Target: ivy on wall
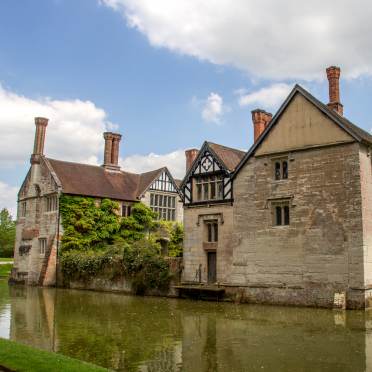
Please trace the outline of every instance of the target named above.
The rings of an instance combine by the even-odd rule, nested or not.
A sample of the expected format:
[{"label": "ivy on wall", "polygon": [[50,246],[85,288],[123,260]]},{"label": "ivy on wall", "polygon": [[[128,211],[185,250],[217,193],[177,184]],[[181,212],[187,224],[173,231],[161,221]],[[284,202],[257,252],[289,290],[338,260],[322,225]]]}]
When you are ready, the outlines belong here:
[{"label": "ivy on wall", "polygon": [[161,253],[161,246],[159,242],[164,236],[164,231],[166,231],[169,255],[174,257],[182,255],[183,230],[181,224],[174,224],[156,220],[156,214],[148,207],[141,203],[136,203],[132,208],[131,216],[122,218],[118,214],[119,204],[106,198],[99,202],[93,198],[76,196],[63,195],[60,200],[60,211],[62,219],[63,233],[60,259],[62,271],[66,280],[81,280],[88,281],[98,275],[113,279],[123,276],[131,278],[133,287],[137,293],[143,293],[148,289],[163,289],[168,286],[171,276],[168,263]]}]

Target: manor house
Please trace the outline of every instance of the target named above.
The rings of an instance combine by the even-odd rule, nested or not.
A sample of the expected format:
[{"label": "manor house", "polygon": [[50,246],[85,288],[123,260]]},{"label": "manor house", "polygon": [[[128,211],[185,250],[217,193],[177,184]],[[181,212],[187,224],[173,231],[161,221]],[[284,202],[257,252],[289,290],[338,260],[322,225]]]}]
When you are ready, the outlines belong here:
[{"label": "manor house", "polygon": [[184,226],[185,230],[183,286],[204,283],[223,288],[225,294],[246,302],[332,307],[336,301],[338,306],[350,308],[363,308],[372,306],[372,136],[344,117],[339,88],[340,68],[332,66],[326,70],[329,83],[329,104],[324,104],[297,84],[274,116],[260,109],[252,111],[254,142],[247,152],[207,142],[201,148],[186,151],[187,173],[181,186],[184,197]]},{"label": "manor house", "polygon": [[119,146],[122,135],[106,131],[103,135],[105,141],[104,152],[104,162],[103,166],[97,166],[70,162],[48,158],[44,154],[44,146],[46,129],[49,119],[37,117],[35,121],[36,129],[33,154],[31,156],[31,166],[18,194],[18,213],[16,229],[16,238],[14,254],[14,266],[11,276],[12,281],[35,285],[56,285],[56,270],[58,249],[63,231],[60,218],[59,207],[59,197],[63,194],[93,197],[99,202],[103,197],[119,202],[120,208],[119,214],[123,217],[130,215],[132,205],[141,201],[157,213],[160,219],[181,222],[183,218],[183,209],[177,182],[166,167],[140,174],[131,173],[121,170],[118,162],[119,158]]}]

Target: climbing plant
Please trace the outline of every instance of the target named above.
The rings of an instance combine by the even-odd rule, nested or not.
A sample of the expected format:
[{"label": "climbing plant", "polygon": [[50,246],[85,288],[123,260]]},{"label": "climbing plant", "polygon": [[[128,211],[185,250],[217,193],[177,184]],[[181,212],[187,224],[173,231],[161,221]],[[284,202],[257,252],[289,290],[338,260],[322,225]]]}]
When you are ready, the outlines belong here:
[{"label": "climbing plant", "polygon": [[100,203],[93,198],[64,195],[60,199],[60,211],[62,219],[63,232],[62,243],[62,250],[66,251],[71,249],[84,250],[96,247],[103,243],[104,244],[112,243],[114,236],[120,229],[120,219],[117,212],[119,208],[119,203],[104,198]]},{"label": "climbing plant", "polygon": [[119,276],[131,277],[134,289],[138,293],[142,293],[149,289],[157,288],[161,289],[167,287],[171,276],[168,263],[161,253],[161,247],[159,243],[159,232],[162,227],[166,226],[171,256],[179,256],[182,251],[182,245],[183,233],[181,225],[162,222],[156,220],[156,214],[148,207],[141,203],[133,204],[131,216],[121,218],[118,213],[119,204],[108,199],[104,199],[100,202],[92,198],[63,195],[60,200],[60,210],[64,232],[63,236],[60,261],[65,280],[74,279],[88,281],[99,275],[113,279]]}]

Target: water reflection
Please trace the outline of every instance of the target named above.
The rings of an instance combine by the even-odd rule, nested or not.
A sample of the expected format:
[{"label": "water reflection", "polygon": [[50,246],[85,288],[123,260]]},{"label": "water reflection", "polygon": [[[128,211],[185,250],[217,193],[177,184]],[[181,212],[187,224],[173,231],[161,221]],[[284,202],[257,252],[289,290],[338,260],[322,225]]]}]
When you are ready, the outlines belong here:
[{"label": "water reflection", "polygon": [[368,312],[341,312],[325,310],[238,305],[127,296],[116,294],[69,290],[44,289],[32,287],[7,287],[6,283],[0,281],[0,334],[14,340],[61,353],[117,370],[149,372],[156,371],[190,371],[194,372],[217,371],[372,371],[372,314]]}]

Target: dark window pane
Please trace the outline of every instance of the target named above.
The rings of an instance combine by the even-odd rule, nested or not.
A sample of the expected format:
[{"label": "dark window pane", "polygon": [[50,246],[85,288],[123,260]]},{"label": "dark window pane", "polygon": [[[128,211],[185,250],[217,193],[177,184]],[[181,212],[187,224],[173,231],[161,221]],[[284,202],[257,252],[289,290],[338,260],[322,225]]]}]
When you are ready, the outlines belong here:
[{"label": "dark window pane", "polygon": [[211,224],[207,224],[208,232],[208,242],[212,242],[212,226]]},{"label": "dark window pane", "polygon": [[208,192],[209,190],[209,186],[208,188],[209,184],[208,183],[204,183],[206,184],[203,184],[203,200],[208,200],[209,198]]},{"label": "dark window pane", "polygon": [[283,161],[282,165],[283,169],[283,179],[287,179],[288,177],[288,165],[287,161]]},{"label": "dark window pane", "polygon": [[284,206],[284,225],[289,225],[290,221],[289,208],[289,206]]},{"label": "dark window pane", "polygon": [[215,199],[216,197],[216,184],[217,183],[213,182],[210,184],[211,190],[211,194],[210,199]]},{"label": "dark window pane", "polygon": [[200,200],[198,201],[202,200],[202,185],[200,184],[195,185],[197,186],[197,200]]},{"label": "dark window pane", "polygon": [[217,242],[218,240],[218,224],[216,223],[213,224],[214,230],[214,241]]},{"label": "dark window pane", "polygon": [[275,162],[275,178],[276,180],[280,180],[281,178],[281,166],[280,162]]},{"label": "dark window pane", "polygon": [[217,184],[217,199],[222,199],[223,197],[223,186],[222,181],[219,181]]},{"label": "dark window pane", "polygon": [[275,216],[276,220],[275,221],[277,226],[282,225],[282,213],[281,209],[283,209],[279,206],[275,207]]}]

